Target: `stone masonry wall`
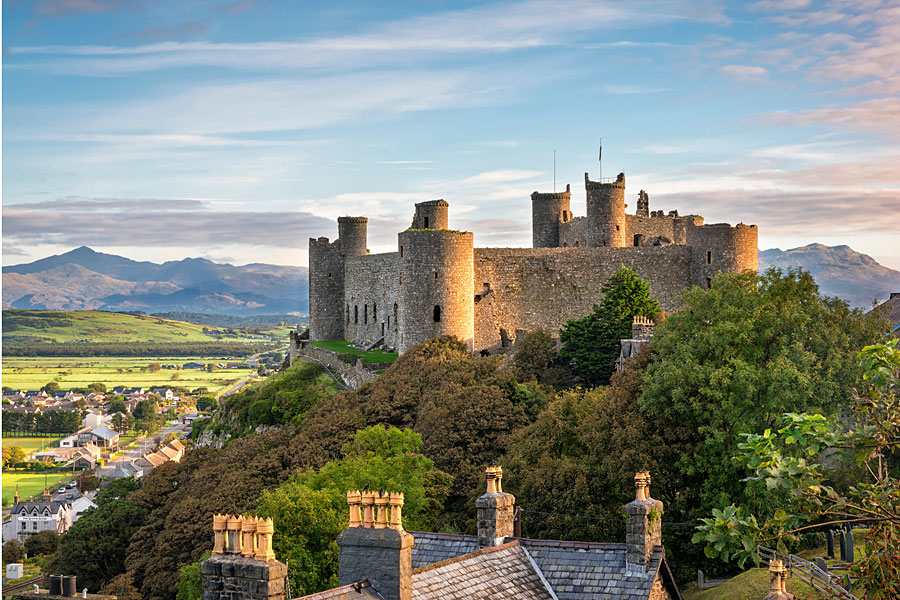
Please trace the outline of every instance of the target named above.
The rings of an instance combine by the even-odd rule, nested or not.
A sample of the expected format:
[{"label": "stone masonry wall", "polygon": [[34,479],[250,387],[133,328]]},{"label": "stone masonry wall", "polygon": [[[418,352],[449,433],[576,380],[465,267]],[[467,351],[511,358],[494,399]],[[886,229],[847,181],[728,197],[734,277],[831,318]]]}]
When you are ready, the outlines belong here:
[{"label": "stone masonry wall", "polygon": [[307,359],[323,364],[343,380],[346,385],[352,389],[358,389],[366,383],[373,381],[377,378],[376,371],[389,366],[383,363],[371,363],[367,366],[361,359],[354,364],[347,363],[339,358],[334,352],[318,347],[307,345],[298,349],[295,357],[300,360]]},{"label": "stone masonry wall", "polygon": [[383,337],[387,347],[397,348],[397,339],[398,325],[394,307],[399,302],[400,256],[398,252],[373,255],[367,255],[347,258],[345,268],[345,292],[342,310],[344,317],[345,340],[354,343],[360,342],[366,345],[372,344]]},{"label": "stone masonry wall", "polygon": [[758,228],[754,225],[739,224],[733,227],[727,224],[715,224],[696,227],[689,224],[687,228],[687,243],[693,253],[691,279],[694,284],[705,288],[718,272],[737,272],[747,269],[758,270]]},{"label": "stone masonry wall", "polygon": [[267,562],[231,554],[213,556],[199,565],[202,581],[202,600],[284,600],[286,596],[284,585],[287,569],[283,563],[273,560]]},{"label": "stone masonry wall", "polygon": [[676,308],[676,296],[691,284],[691,249],[684,246],[653,246],[646,247],[606,248],[508,249],[480,248],[475,250],[475,282],[477,290],[487,282],[492,290],[475,303],[475,328],[476,350],[495,349],[501,345],[501,328],[514,337],[516,330],[530,330],[543,327],[555,332],[570,318],[579,318],[588,314],[601,299],[603,283],[623,264],[634,270],[649,283],[652,293],[666,312]]},{"label": "stone masonry wall", "polygon": [[310,321],[310,338],[315,341],[342,339],[344,335],[342,307],[344,294],[344,260],[340,248],[340,241],[329,243],[328,238],[309,239],[309,299]]}]

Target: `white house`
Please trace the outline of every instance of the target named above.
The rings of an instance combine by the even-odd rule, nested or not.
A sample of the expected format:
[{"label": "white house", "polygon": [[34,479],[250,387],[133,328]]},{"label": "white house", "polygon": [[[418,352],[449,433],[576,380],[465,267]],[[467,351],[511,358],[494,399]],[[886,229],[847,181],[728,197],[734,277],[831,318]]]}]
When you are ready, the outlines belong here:
[{"label": "white house", "polygon": [[99,411],[89,410],[82,421],[82,428],[94,429],[98,427],[103,424],[103,414]]},{"label": "white house", "polygon": [[72,524],[72,508],[68,503],[59,501],[52,501],[49,494],[45,493],[43,502],[17,502],[12,506],[10,526],[4,524],[3,529],[4,540],[16,539],[22,542],[30,536],[43,531],[53,531],[60,535],[66,532]]}]

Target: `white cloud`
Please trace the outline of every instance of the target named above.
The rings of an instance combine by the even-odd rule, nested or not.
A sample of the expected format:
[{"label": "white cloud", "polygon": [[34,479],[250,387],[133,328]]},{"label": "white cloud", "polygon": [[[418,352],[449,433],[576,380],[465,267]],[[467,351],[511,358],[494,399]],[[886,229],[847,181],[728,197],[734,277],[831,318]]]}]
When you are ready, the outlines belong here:
[{"label": "white cloud", "polygon": [[721,67],[720,71],[727,75],[742,81],[751,82],[756,82],[763,81],[768,79],[769,73],[766,68],[758,66],[729,64]]}]

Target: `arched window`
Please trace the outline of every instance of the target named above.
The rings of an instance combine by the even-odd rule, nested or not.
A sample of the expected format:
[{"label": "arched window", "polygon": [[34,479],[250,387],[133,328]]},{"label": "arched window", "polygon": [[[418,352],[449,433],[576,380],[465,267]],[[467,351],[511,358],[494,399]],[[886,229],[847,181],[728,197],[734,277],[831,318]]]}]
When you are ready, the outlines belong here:
[{"label": "arched window", "polygon": [[433,318],[434,322],[440,322],[441,320],[441,308],[439,305],[435,305],[433,311]]}]

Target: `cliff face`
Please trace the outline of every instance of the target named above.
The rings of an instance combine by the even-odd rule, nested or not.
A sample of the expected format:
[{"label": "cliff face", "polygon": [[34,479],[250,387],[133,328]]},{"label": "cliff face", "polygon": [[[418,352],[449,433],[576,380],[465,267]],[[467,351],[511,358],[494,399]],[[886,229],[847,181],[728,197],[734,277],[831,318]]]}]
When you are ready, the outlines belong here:
[{"label": "cliff face", "polygon": [[820,244],[812,244],[788,250],[772,249],[759,252],[759,268],[761,272],[770,266],[802,268],[812,274],[822,293],[847,300],[853,307],[870,308],[875,300],[880,302],[888,299],[891,292],[900,292],[900,272],[881,265],[871,257],[857,252],[845,245],[831,247]]}]

